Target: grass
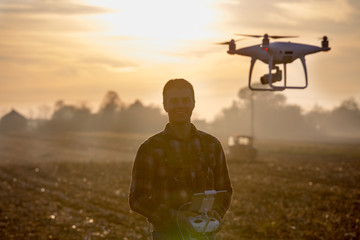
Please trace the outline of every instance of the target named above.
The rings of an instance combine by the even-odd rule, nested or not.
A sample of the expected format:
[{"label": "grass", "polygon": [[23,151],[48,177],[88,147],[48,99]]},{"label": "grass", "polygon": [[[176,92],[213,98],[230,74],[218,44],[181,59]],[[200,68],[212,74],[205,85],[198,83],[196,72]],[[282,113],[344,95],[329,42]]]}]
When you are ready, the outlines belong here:
[{"label": "grass", "polygon": [[[31,135],[0,135],[0,239],[149,239],[149,228],[144,218],[129,210],[127,199],[132,163],[137,146],[146,138],[145,136],[96,133],[85,134],[73,133],[59,136]],[[258,144],[259,155],[257,160],[253,162],[238,161],[228,158],[228,165],[234,190],[232,205],[227,215],[221,231],[217,235],[218,239],[360,239],[360,148],[356,145],[264,142]]]}]

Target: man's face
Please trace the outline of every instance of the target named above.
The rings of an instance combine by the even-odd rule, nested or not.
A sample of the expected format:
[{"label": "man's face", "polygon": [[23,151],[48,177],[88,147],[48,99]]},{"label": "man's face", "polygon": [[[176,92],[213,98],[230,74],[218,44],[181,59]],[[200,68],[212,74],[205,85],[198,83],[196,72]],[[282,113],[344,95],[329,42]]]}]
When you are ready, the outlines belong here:
[{"label": "man's face", "polygon": [[193,98],[191,90],[187,88],[172,88],[168,89],[165,96],[164,103],[163,103],[165,111],[167,112],[169,117],[169,121],[172,123],[186,123],[190,122],[190,117],[191,119],[192,112],[195,106],[195,101]]}]

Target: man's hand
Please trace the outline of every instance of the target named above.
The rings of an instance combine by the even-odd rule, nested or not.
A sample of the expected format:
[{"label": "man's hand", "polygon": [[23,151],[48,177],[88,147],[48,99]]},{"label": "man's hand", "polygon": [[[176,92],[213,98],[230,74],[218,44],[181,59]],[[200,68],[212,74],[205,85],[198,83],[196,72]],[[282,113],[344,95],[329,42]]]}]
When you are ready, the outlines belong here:
[{"label": "man's hand", "polygon": [[219,232],[221,230],[222,226],[222,219],[220,215],[215,211],[217,210],[211,210],[210,214],[209,214],[210,216],[215,218],[220,224],[218,228],[217,228],[215,232]]}]

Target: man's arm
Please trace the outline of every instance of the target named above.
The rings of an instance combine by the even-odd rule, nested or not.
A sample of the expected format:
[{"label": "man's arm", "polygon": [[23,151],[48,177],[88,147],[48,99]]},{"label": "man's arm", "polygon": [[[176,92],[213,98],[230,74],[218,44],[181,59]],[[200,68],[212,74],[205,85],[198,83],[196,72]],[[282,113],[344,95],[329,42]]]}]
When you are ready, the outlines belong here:
[{"label": "man's arm", "polygon": [[131,184],[130,188],[129,199],[129,204],[131,209],[147,218],[152,224],[160,223],[166,219],[172,218],[174,214],[173,210],[164,205],[157,203],[153,200],[153,194],[157,187],[153,185],[154,181],[154,175],[156,172],[156,165],[153,157],[151,152],[147,148],[147,144],[142,144],[139,149],[136,156],[133,167]]}]

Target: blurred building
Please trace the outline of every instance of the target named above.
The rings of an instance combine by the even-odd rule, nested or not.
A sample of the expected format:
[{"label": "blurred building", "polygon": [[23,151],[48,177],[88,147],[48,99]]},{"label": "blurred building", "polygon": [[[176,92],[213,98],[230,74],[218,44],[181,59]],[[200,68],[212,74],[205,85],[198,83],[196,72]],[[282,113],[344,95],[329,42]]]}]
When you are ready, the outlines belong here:
[{"label": "blurred building", "polygon": [[26,130],[28,121],[27,118],[22,115],[15,110],[13,109],[12,111],[2,117],[0,123],[0,131],[4,132],[17,131],[21,131]]}]

